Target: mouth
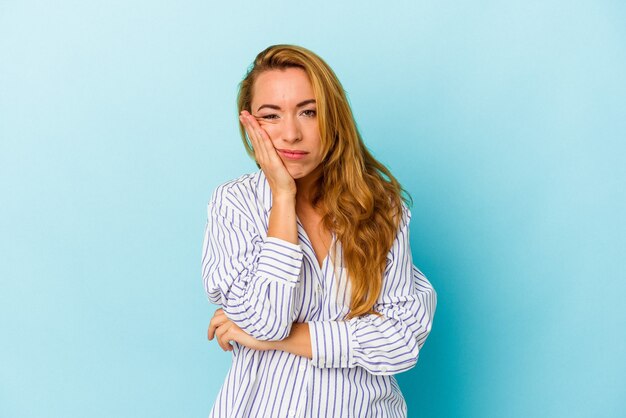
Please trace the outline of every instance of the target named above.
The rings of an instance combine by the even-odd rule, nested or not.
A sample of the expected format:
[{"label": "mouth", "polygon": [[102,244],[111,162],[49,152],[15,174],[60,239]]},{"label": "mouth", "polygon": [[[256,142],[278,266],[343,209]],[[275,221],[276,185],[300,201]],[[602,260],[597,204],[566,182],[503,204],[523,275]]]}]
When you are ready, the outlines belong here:
[{"label": "mouth", "polygon": [[279,149],[277,149],[278,153],[284,157],[288,159],[291,159],[296,160],[304,158],[307,153],[308,155],[308,152],[295,150]]}]

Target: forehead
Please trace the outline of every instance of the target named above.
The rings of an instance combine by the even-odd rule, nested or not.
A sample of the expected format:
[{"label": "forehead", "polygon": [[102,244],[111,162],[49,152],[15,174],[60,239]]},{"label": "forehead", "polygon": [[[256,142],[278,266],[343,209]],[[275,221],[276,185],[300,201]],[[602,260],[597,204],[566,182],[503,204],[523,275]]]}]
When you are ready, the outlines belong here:
[{"label": "forehead", "polygon": [[309,99],[314,99],[314,91],[306,72],[300,68],[289,68],[285,69],[278,69],[265,71],[257,76],[253,88],[253,93],[252,104],[254,108],[256,104],[274,104],[288,106]]}]

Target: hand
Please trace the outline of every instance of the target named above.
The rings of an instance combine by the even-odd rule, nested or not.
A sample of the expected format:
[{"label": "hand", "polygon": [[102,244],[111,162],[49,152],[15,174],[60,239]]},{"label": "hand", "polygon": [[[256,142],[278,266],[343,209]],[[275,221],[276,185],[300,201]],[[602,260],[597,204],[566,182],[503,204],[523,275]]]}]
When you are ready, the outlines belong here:
[{"label": "hand", "polygon": [[255,117],[245,110],[240,113],[239,118],[246,131],[254,150],[256,160],[267,177],[272,193],[275,195],[285,194],[291,196],[295,196],[296,192],[296,184],[293,178],[289,173],[283,162],[274,147],[268,134],[259,124]]},{"label": "hand", "polygon": [[258,340],[246,333],[232,321],[228,319],[222,308],[216,310],[213,317],[210,322],[208,330],[208,339],[211,340],[215,337],[217,337],[217,342],[224,351],[233,351],[233,346],[229,343],[233,341],[249,348],[262,351],[270,348],[270,342]]}]

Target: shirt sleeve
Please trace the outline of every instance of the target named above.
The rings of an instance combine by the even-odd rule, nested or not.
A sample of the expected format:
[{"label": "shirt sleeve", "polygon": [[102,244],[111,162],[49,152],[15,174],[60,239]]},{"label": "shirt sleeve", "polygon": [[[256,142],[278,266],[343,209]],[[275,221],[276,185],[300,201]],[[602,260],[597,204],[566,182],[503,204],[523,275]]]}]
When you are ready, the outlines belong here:
[{"label": "shirt sleeve", "polygon": [[403,217],[396,237],[389,252],[382,290],[374,309],[383,315],[366,314],[346,321],[325,320],[308,322],[312,348],[312,365],[321,368],[353,368],[359,366],[376,375],[389,375],[405,371],[413,367],[417,362],[419,353],[431,329],[436,306],[437,295],[433,287],[420,270],[413,265],[409,239],[409,224],[411,213],[403,203]]},{"label": "shirt sleeve", "polygon": [[241,208],[240,199],[235,199],[220,185],[213,195],[207,206],[207,219],[204,236],[202,254],[202,276],[205,290],[210,301],[221,306],[229,319],[250,335],[259,340],[281,340],[288,336],[295,318],[294,297],[299,281],[303,255],[301,246],[278,238],[262,236],[251,220],[250,214]]}]

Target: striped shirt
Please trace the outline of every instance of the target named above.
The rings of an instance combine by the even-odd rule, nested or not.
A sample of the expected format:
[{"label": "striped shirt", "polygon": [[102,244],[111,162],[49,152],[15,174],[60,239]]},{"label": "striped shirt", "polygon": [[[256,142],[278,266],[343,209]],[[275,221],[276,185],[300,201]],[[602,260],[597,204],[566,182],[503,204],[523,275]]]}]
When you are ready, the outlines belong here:
[{"label": "striped shirt", "polygon": [[374,309],[384,316],[368,314],[345,321],[349,309],[350,285],[342,259],[340,241],[333,256],[330,251],[321,267],[301,222],[297,220],[299,244],[267,236],[272,194],[263,170],[223,183],[216,188],[207,206],[208,215],[202,250],[202,279],[209,301],[222,307],[226,315],[245,332],[259,340],[279,340],[288,336],[292,322],[308,322],[312,348],[312,359],[277,350],[257,351],[233,342],[232,364],[210,413],[210,417],[304,417],[308,418],[331,417],[407,417],[406,403],[394,375],[416,365],[419,352],[430,332],[436,305],[436,292],[421,271],[413,265],[409,242],[410,211],[403,202],[403,216],[387,260],[382,290]]}]

